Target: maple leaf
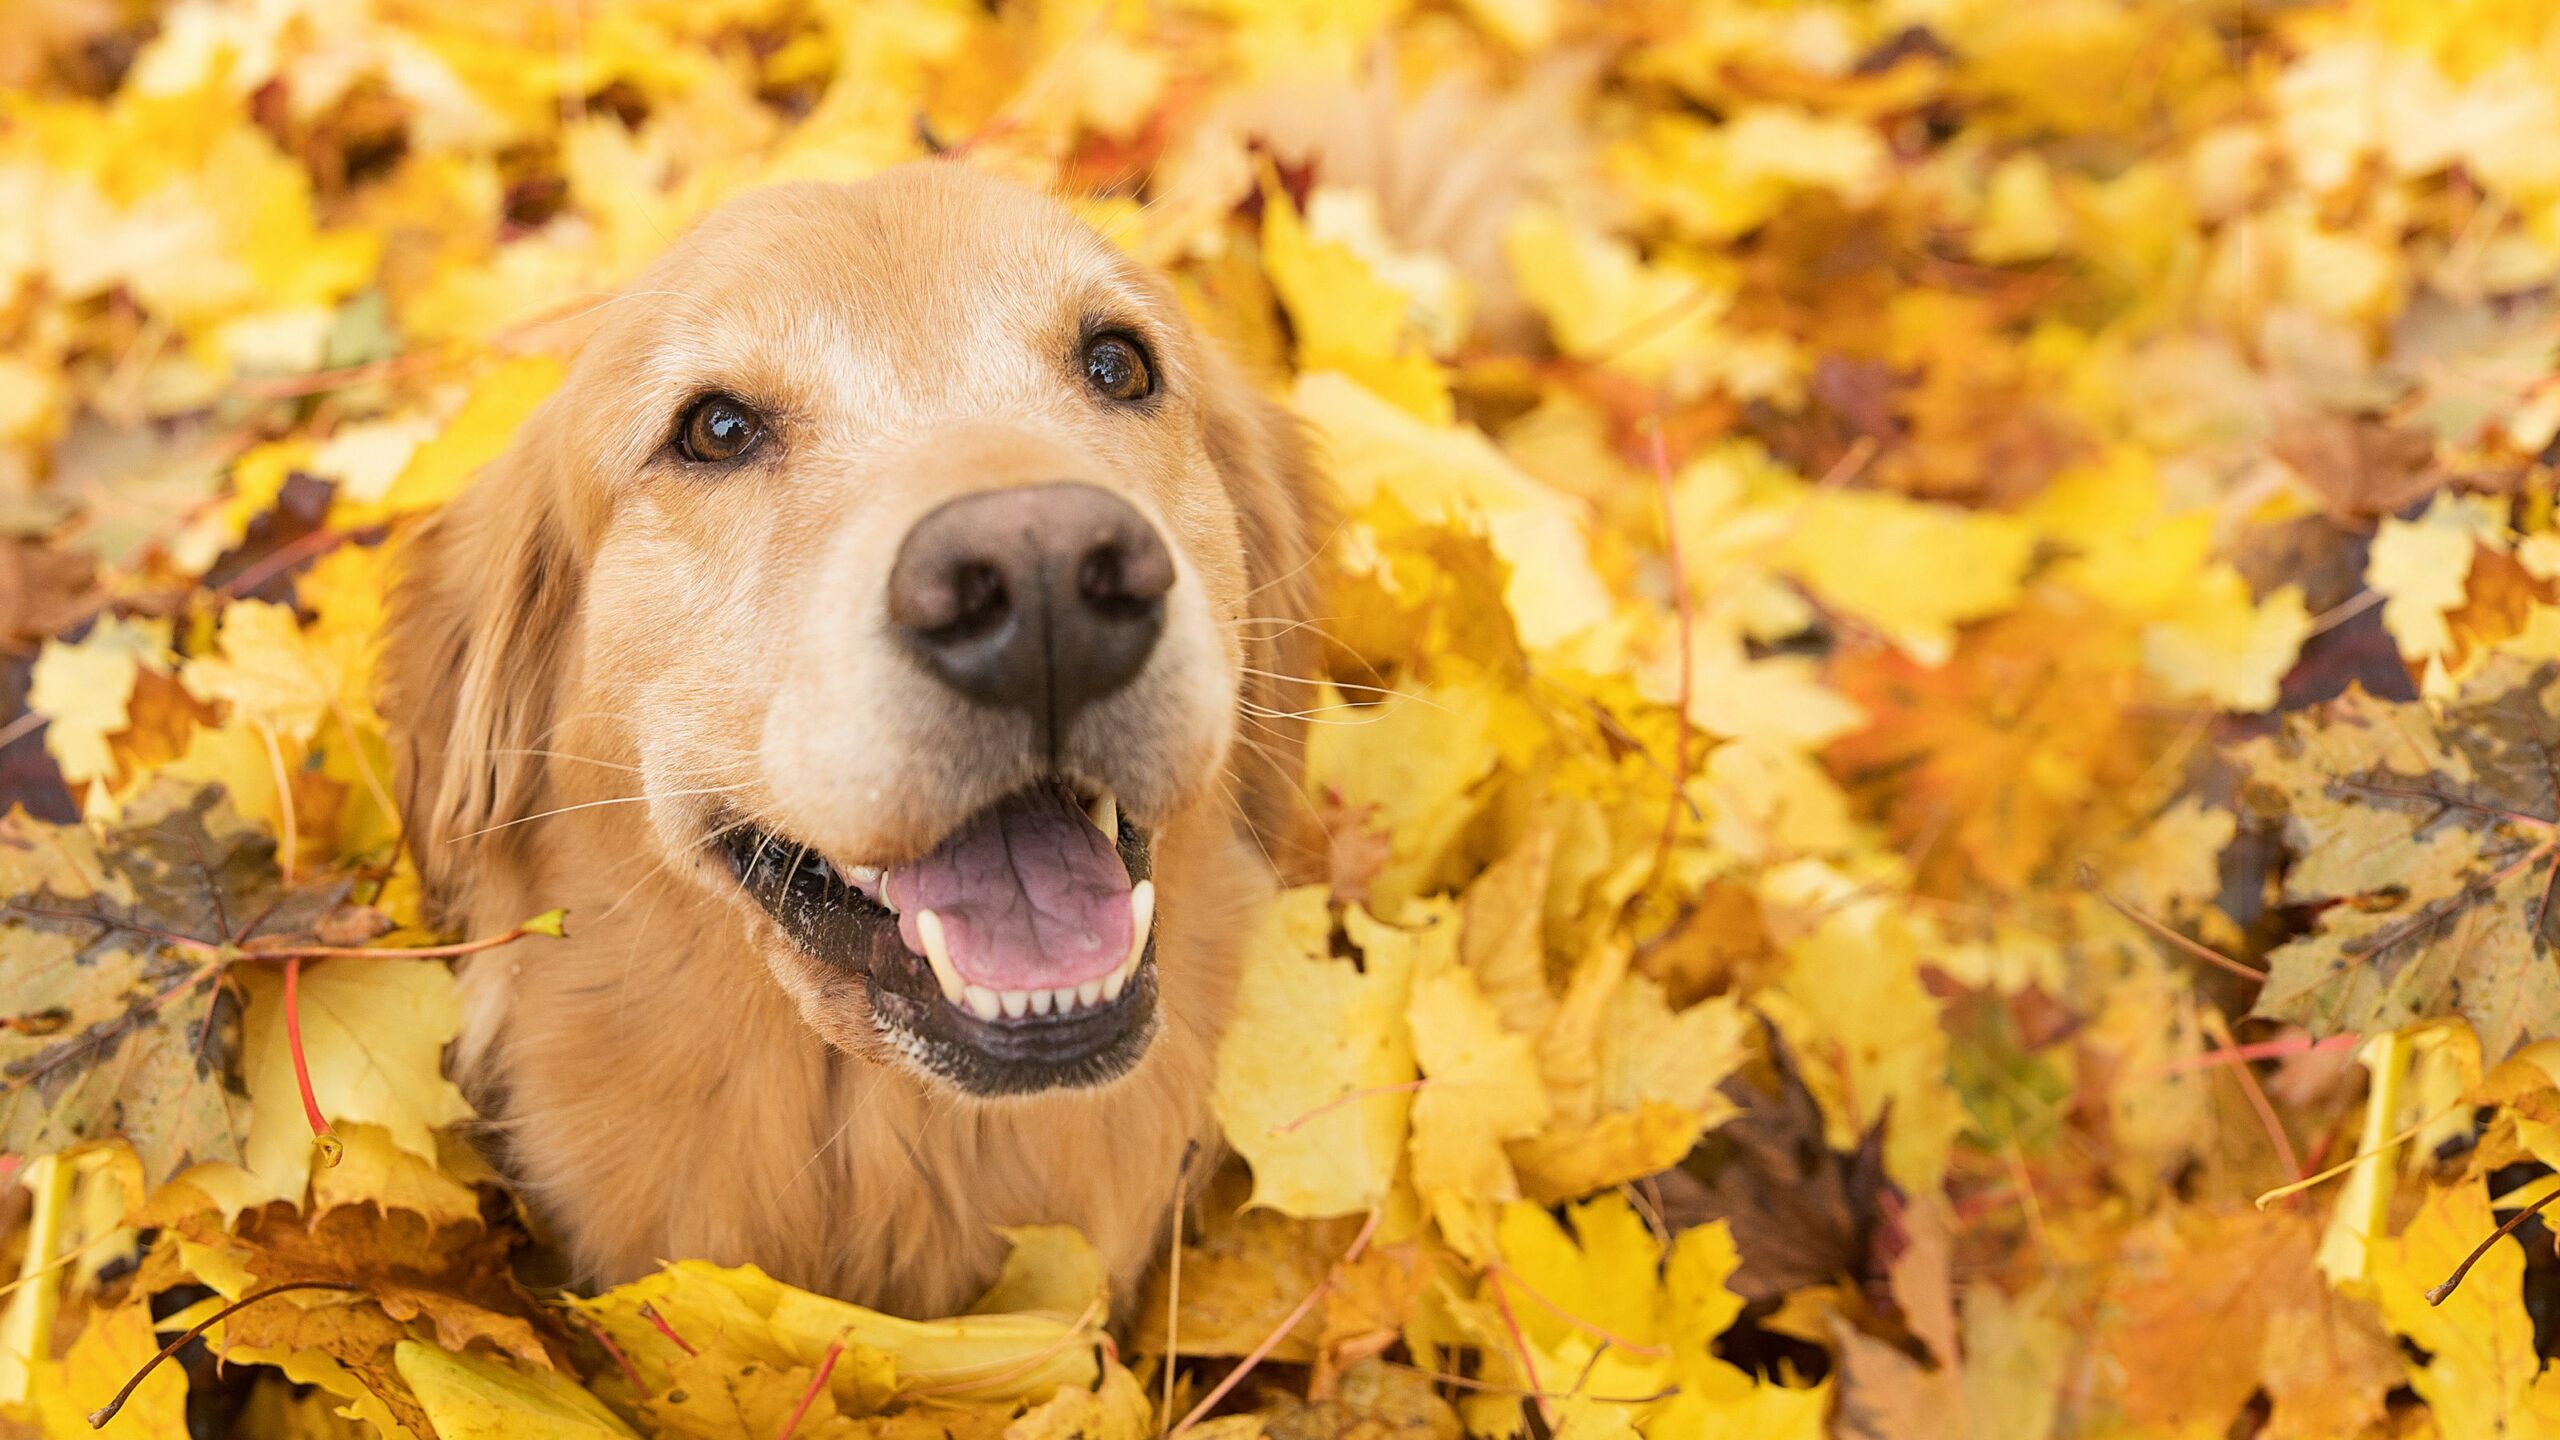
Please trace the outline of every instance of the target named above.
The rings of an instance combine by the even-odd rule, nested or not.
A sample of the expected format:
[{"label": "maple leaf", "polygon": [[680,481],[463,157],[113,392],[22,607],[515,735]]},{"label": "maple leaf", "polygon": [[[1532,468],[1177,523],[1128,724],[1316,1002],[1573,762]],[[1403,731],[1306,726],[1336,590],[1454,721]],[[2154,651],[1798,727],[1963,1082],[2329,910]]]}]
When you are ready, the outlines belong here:
[{"label": "maple leaf", "polygon": [[2317,1034],[2382,1032],[2437,1014],[2459,1014],[2472,1023],[2485,1053],[2500,1058],[2525,1041],[2560,1032],[2560,974],[2552,963],[2560,917],[2551,910],[2560,868],[2560,666],[2501,656],[2486,665],[2439,714],[2422,704],[2390,705],[2356,692],[2287,720],[2281,734],[2242,748],[2253,806],[2280,822],[2296,856],[2282,883],[2288,903],[2321,906],[2312,933],[2274,950],[2256,1013],[2301,1023]]},{"label": "maple leaf", "polygon": [[2373,1246],[2372,1280],[2383,1321],[2418,1347],[2425,1360],[2408,1360],[2409,1379],[2447,1434],[2482,1435],[2547,1433],[2560,1422],[2560,1386],[2542,1366],[2521,1294],[2524,1264],[2520,1242],[2499,1238],[2442,1306],[2430,1303],[2428,1294],[2495,1225],[2484,1185],[2472,1183],[2431,1190],[2400,1236]]},{"label": "maple leaf", "polygon": [[2193,1234],[2171,1252],[2159,1272],[2120,1291],[2124,1316],[2109,1336],[2109,1348],[2124,1376],[2121,1403],[2129,1419],[2166,1427],[2226,1424],[2262,1386],[2272,1401],[2267,1434],[2309,1438],[2353,1433],[2382,1414],[2384,1393],[2401,1378],[2400,1358],[2369,1310],[2330,1291],[2312,1262],[2317,1236],[2307,1217],[2276,1209],[2198,1218]]},{"label": "maple leaf", "polygon": [[200,1160],[240,1161],[247,1129],[238,1002],[220,983],[225,967],[217,950],[254,922],[283,934],[307,927],[336,904],[342,882],[285,892],[275,879],[272,840],[244,825],[213,792],[188,797],[159,794],[129,806],[126,821],[93,847],[77,827],[57,828],[15,817],[0,822],[0,884],[11,896],[0,914],[0,969],[11,1014],[0,1048],[0,1148],[26,1155],[119,1136],[132,1142],[153,1182]]}]

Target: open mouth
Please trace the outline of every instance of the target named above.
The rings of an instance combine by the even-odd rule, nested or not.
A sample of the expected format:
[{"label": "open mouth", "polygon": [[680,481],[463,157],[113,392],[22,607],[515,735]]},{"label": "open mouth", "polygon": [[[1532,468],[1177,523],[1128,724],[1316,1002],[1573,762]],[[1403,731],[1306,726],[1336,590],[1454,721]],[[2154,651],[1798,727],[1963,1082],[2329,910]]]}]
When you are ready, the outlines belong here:
[{"label": "open mouth", "polygon": [[741,885],[806,953],[835,969],[863,977],[876,1025],[886,1040],[921,1067],[974,1094],[997,1095],[1106,1083],[1142,1056],[1155,1024],[1154,895],[1149,838],[1122,815],[1108,793],[1079,793],[1060,781],[1044,779],[972,814],[923,857],[888,868],[835,861],[789,837],[732,820],[717,841]]}]

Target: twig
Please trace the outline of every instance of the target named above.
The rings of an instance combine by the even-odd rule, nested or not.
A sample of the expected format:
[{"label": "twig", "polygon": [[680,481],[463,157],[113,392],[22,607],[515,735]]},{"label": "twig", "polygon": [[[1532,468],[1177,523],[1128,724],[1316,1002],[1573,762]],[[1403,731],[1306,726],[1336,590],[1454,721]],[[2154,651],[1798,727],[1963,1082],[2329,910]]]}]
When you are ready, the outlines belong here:
[{"label": "twig", "polygon": [[154,1368],[197,1339],[209,1328],[250,1305],[277,1295],[298,1290],[323,1289],[348,1292],[360,1292],[364,1287],[352,1283],[323,1281],[295,1281],[281,1284],[246,1295],[219,1310],[167,1344],[137,1370],[107,1403],[86,1418],[93,1429],[102,1429],[111,1422],[133,1393]]},{"label": "twig", "polygon": [[2499,1241],[2505,1238],[2556,1198],[2560,1198],[2560,1186],[2556,1186],[2542,1197],[2520,1211],[2478,1244],[2443,1282],[2425,1293],[2430,1306],[2440,1306],[2454,1292],[2477,1262]]},{"label": "twig", "polygon": [[[2245,1097],[2267,1133],[2278,1158],[2289,1180],[2298,1180],[2304,1172],[2298,1154],[2271,1103],[2250,1067],[2242,1062],[2228,1067],[2243,1089]],[[2207,1010],[2206,1014],[2217,1049],[2235,1049],[2236,1043],[2227,1023],[2218,1011]]]},{"label": "twig", "polygon": [[1679,819],[1684,808],[1696,813],[1686,789],[1691,774],[1692,724],[1690,716],[1694,681],[1694,604],[1690,591],[1676,508],[1676,488],[1666,442],[1667,422],[1658,412],[1651,428],[1650,449],[1665,533],[1665,550],[1674,595],[1678,645],[1675,750],[1671,804],[1666,813],[1653,868],[1657,879],[1667,864],[1676,839]]},{"label": "twig", "polygon": [[1164,1396],[1160,1411],[1160,1435],[1172,1424],[1178,1350],[1178,1333],[1182,1248],[1188,1176],[1199,1149],[1197,1139],[1186,1142],[1177,1173],[1170,1225],[1166,1322],[1167,1337],[1164,1362]]},{"label": "twig", "polygon": [[2182,934],[2113,894],[2100,881],[2094,868],[2084,862],[2078,869],[2079,882],[2116,912],[2193,957],[2255,983],[2264,984],[2266,973]]},{"label": "twig", "polygon": [[1384,1210],[1373,1210],[1342,1257],[1261,1342],[1249,1353],[1171,1429],[1168,1437],[1179,1437],[1193,1428],[1278,1346],[1334,1287],[1335,1271],[1359,1258],[1380,1223]]},{"label": "twig", "polygon": [[2262,1210],[2272,1203],[2309,1189],[2346,1173],[2360,1164],[2376,1159],[2410,1140],[2426,1129],[2462,1107],[2458,1101],[2423,1118],[2367,1150],[2361,1151],[2340,1162],[2288,1184],[2274,1188],[2255,1197],[2253,1205]]},{"label": "twig", "polygon": [[1504,1294],[1501,1278],[1497,1275],[1489,1290],[1495,1306],[1518,1356],[1518,1361],[1529,1392],[1550,1435],[1554,1432],[1557,1424],[1554,1408],[1542,1386],[1531,1348],[1513,1310]]}]

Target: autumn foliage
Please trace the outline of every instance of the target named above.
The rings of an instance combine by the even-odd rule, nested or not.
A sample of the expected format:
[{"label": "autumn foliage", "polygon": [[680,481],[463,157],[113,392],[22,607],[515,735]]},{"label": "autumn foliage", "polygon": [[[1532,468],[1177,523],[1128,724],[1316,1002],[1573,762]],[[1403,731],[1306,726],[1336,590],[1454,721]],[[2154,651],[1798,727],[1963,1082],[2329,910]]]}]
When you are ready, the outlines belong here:
[{"label": "autumn foliage", "polygon": [[[2560,1435],[2560,1259],[2535,1206],[2560,1186],[2560,302],[2560,17],[2538,0],[1802,0],[715,0],[484,5],[0,0],[0,798],[0,1224],[0,1430],[72,1436],[138,1375],[107,1433],[438,1436],[915,1437],[2040,1437]],[[534,965],[556,914],[501,936],[425,929],[372,676],[388,570],[413,522],[459,491],[560,379],[584,319],[704,208],[764,180],[854,178],[931,151],[1053,189],[1148,264],[1320,441],[1345,517],[1325,556],[1322,674],[1294,677],[1327,870],[1260,919],[1212,1098],[1228,1141],[1144,1295],[1110,1297],[1080,1236],[1031,1228],[976,1315],[894,1318],[691,1258],[600,1296],[559,1290],[442,1069],[458,961],[503,943]]]}]

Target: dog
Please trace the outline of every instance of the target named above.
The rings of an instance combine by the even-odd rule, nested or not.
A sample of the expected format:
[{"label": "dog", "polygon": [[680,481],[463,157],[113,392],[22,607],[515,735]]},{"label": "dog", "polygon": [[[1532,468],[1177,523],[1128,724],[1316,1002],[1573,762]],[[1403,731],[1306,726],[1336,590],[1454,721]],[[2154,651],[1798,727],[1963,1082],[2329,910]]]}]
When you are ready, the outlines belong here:
[{"label": "dog", "polygon": [[848,185],[797,183],[750,193],[707,215],[605,310],[560,387],[466,491],[403,538],[381,669],[408,842],[437,922],[479,936],[565,906],[569,939],[520,941],[467,961],[454,1070],[489,1119],[496,1156],[582,1283],[614,1284],[677,1258],[755,1264],[790,1283],[913,1316],[957,1312],[997,1273],[1010,1224],[1065,1222],[1092,1240],[1124,1304],[1161,1250],[1192,1146],[1216,1143],[1207,1097],[1247,935],[1306,822],[1285,682],[1315,673],[1309,614],[1328,506],[1296,424],[1188,323],[1172,289],[1040,194],[934,159]]}]

